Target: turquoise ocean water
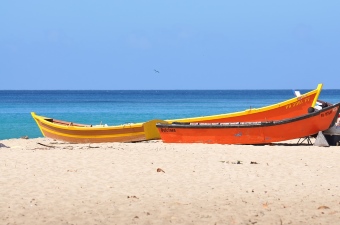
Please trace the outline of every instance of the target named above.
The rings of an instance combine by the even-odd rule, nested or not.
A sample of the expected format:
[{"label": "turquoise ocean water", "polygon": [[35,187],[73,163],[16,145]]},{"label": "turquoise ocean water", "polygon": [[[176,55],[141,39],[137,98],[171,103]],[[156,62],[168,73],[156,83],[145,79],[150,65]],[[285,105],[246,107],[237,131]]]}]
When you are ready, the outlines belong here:
[{"label": "turquoise ocean water", "polygon": [[[289,99],[295,96],[292,90],[164,90],[160,91],[154,90],[141,90],[127,91],[110,90],[108,91],[0,91],[0,140],[14,138],[19,138],[26,135],[30,138],[43,137],[30,113],[33,111],[40,115],[68,121],[90,124],[100,124],[117,125],[127,123],[142,122],[153,119],[169,119],[202,116],[232,112],[244,110],[251,107],[256,108],[265,106]],[[340,102],[340,90],[326,90],[321,91],[319,99],[333,103]],[[298,90],[302,93],[307,92],[311,90]]]}]

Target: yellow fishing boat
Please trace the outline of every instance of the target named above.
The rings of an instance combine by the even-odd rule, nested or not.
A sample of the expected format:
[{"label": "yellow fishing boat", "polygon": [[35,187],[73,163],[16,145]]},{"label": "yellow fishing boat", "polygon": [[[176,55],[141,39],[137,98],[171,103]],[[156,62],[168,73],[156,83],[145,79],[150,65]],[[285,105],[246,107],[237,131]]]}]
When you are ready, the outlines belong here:
[{"label": "yellow fishing boat", "polygon": [[74,143],[91,143],[114,142],[133,142],[156,139],[160,138],[159,134],[156,128],[156,122],[165,122],[162,120],[153,120],[143,123],[136,123],[119,125],[115,126],[95,125],[89,125],[70,122],[59,120],[38,115],[33,112],[31,114],[34,119],[38,125],[43,135],[52,139],[64,141]]}]

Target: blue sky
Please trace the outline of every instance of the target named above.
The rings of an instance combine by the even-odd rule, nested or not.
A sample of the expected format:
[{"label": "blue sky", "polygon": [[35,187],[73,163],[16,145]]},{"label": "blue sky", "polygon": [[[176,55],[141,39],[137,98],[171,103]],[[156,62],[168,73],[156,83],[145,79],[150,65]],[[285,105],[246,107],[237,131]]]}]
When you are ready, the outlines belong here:
[{"label": "blue sky", "polygon": [[190,0],[140,0],[110,1],[62,0],[38,1],[2,0],[0,6],[0,90],[42,90],[82,90],[171,89],[315,89],[318,83],[323,83],[325,89],[339,89],[340,61],[340,1],[300,0],[275,1],[271,0],[246,1],[242,0],[235,1],[221,0],[212,1]]}]

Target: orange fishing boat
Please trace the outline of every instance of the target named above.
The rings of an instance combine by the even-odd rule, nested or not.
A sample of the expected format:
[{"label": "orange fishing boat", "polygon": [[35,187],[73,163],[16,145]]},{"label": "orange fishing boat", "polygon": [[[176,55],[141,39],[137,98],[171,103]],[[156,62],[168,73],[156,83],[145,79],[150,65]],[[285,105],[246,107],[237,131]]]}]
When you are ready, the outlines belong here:
[{"label": "orange fishing boat", "polygon": [[177,123],[175,122],[171,124],[167,123],[157,123],[156,126],[159,130],[161,138],[164,143],[197,143],[220,144],[261,144],[284,141],[313,135],[321,131],[327,130],[329,128],[334,125],[338,117],[340,103],[338,103],[319,110],[313,110],[315,111],[304,115],[288,119],[271,121],[247,122],[213,123]]},{"label": "orange fishing boat", "polygon": [[[160,139],[160,135],[155,124],[161,120],[152,120],[147,122],[141,123],[126,124],[114,126],[94,126],[64,121],[39,115],[33,112],[31,114],[36,122],[42,133],[46,137],[58,140],[75,143],[88,143],[111,142],[132,142],[156,139]],[[314,107],[317,101],[323,85],[322,84],[318,84],[317,88],[299,96],[272,105],[259,108],[253,108],[238,112],[198,117],[180,119],[164,120],[170,123],[175,121],[182,122],[232,122],[276,120],[295,117],[306,113],[309,107]]]}]

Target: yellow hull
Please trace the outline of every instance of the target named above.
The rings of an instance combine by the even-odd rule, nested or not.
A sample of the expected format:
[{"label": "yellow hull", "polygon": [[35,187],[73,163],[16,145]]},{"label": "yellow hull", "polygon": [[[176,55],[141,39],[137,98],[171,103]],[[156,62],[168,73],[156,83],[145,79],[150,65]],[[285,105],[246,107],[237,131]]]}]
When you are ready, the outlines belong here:
[{"label": "yellow hull", "polygon": [[80,124],[57,120],[38,115],[33,112],[31,114],[41,131],[44,136],[54,139],[74,143],[91,143],[114,142],[133,142],[156,139],[159,139],[159,133],[156,128],[155,124],[159,122],[164,122],[166,121],[156,119],[143,123],[128,124],[116,126],[95,126]]}]

